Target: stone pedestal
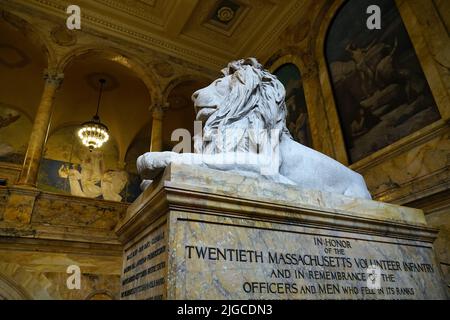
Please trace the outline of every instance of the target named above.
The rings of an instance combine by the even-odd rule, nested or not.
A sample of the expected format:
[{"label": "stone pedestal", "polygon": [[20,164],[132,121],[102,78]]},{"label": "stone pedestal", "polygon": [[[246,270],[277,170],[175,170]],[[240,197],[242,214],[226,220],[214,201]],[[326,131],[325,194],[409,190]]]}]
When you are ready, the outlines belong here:
[{"label": "stone pedestal", "polygon": [[447,291],[432,249],[437,230],[427,227],[422,211],[379,202],[358,199],[269,182],[261,179],[244,177],[237,174],[189,166],[173,165],[168,167],[159,181],[155,181],[129,208],[125,217],[117,226],[116,231],[124,245],[121,299],[447,299]]}]

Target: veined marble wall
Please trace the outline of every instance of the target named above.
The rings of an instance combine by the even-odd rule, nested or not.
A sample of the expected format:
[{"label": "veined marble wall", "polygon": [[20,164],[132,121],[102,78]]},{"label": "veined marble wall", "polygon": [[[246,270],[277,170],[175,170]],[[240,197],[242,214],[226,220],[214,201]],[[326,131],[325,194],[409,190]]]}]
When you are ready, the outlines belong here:
[{"label": "veined marble wall", "polygon": [[19,164],[22,164],[25,155],[32,126],[32,122],[25,113],[22,112],[12,106],[5,105],[0,103],[0,162]]},{"label": "veined marble wall", "polygon": [[[13,186],[0,187],[0,298],[15,299],[117,299],[120,291],[121,246],[114,232],[115,226],[124,215],[128,204],[51,193]],[[72,289],[67,286],[68,273],[67,268],[74,265],[80,268],[81,289]]]}]

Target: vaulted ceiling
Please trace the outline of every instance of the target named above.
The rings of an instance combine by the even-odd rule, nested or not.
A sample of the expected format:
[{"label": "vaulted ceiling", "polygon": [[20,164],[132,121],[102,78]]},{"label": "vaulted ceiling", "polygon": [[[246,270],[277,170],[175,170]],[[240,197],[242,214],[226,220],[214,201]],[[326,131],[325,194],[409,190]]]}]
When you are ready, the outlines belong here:
[{"label": "vaulted ceiling", "polygon": [[[156,81],[170,103],[170,108],[165,112],[163,144],[167,149],[175,143],[169,140],[172,129],[182,127],[191,131],[194,114],[190,97],[194,91],[207,84],[230,60],[250,56],[259,57],[273,51],[281,33],[301,15],[305,2],[310,4],[311,0],[79,0],[8,0],[4,2],[0,0],[0,10],[10,10],[24,16],[16,20],[15,16],[5,15],[0,17],[0,30],[2,34],[0,41],[0,82],[3,88],[0,102],[23,112],[32,120],[38,105],[43,84],[42,72],[46,66],[46,58],[40,42],[29,42],[35,35],[29,35],[26,28],[27,22],[49,42],[60,60],[77,47],[97,45],[100,52],[77,55],[64,70],[64,81],[57,95],[50,130],[50,134],[63,127],[89,120],[95,110],[97,95],[96,81],[100,76],[109,79],[112,86],[105,92],[101,112],[102,120],[108,125],[118,145],[121,159],[125,157],[127,151],[140,130],[144,129],[149,132],[151,117],[150,107],[152,95],[138,74],[100,51],[108,44],[115,43],[118,48],[128,48],[140,58],[143,65],[154,73]],[[76,3],[81,9],[81,30],[70,32],[66,29],[67,7]]]},{"label": "vaulted ceiling", "polygon": [[[283,31],[298,15],[307,1],[301,0],[95,0],[80,0],[75,3],[80,6],[82,15],[82,26],[99,28],[106,34],[133,40],[142,45],[173,56],[216,70],[231,60],[240,57],[253,56],[257,57],[263,54],[265,50],[271,49],[271,45]],[[19,3],[25,1],[27,7],[33,7],[38,10],[51,10],[56,16],[67,17],[66,8],[74,1],[50,0],[15,0]]]}]

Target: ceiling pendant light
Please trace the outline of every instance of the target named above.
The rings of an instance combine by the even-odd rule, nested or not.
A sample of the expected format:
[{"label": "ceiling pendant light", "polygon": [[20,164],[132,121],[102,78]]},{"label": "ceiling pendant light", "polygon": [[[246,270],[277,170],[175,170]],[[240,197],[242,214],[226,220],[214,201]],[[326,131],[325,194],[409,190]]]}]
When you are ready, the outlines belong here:
[{"label": "ceiling pendant light", "polygon": [[96,114],[94,116],[91,121],[83,123],[81,127],[78,132],[78,135],[83,145],[87,146],[92,153],[93,148],[94,149],[100,148],[104,143],[108,141],[109,137],[107,125],[102,124],[98,115],[102,93],[104,85],[106,81],[105,79],[99,79],[100,85],[98,101]]}]

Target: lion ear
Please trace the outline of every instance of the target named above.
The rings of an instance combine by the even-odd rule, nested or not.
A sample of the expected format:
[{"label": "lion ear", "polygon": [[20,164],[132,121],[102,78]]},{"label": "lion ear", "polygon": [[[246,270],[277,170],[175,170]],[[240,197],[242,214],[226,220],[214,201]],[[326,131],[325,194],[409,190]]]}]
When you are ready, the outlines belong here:
[{"label": "lion ear", "polygon": [[244,59],[243,64],[244,65],[249,65],[256,68],[261,69],[263,69],[262,68],[261,64],[257,61],[257,59],[253,57],[251,57]]}]

